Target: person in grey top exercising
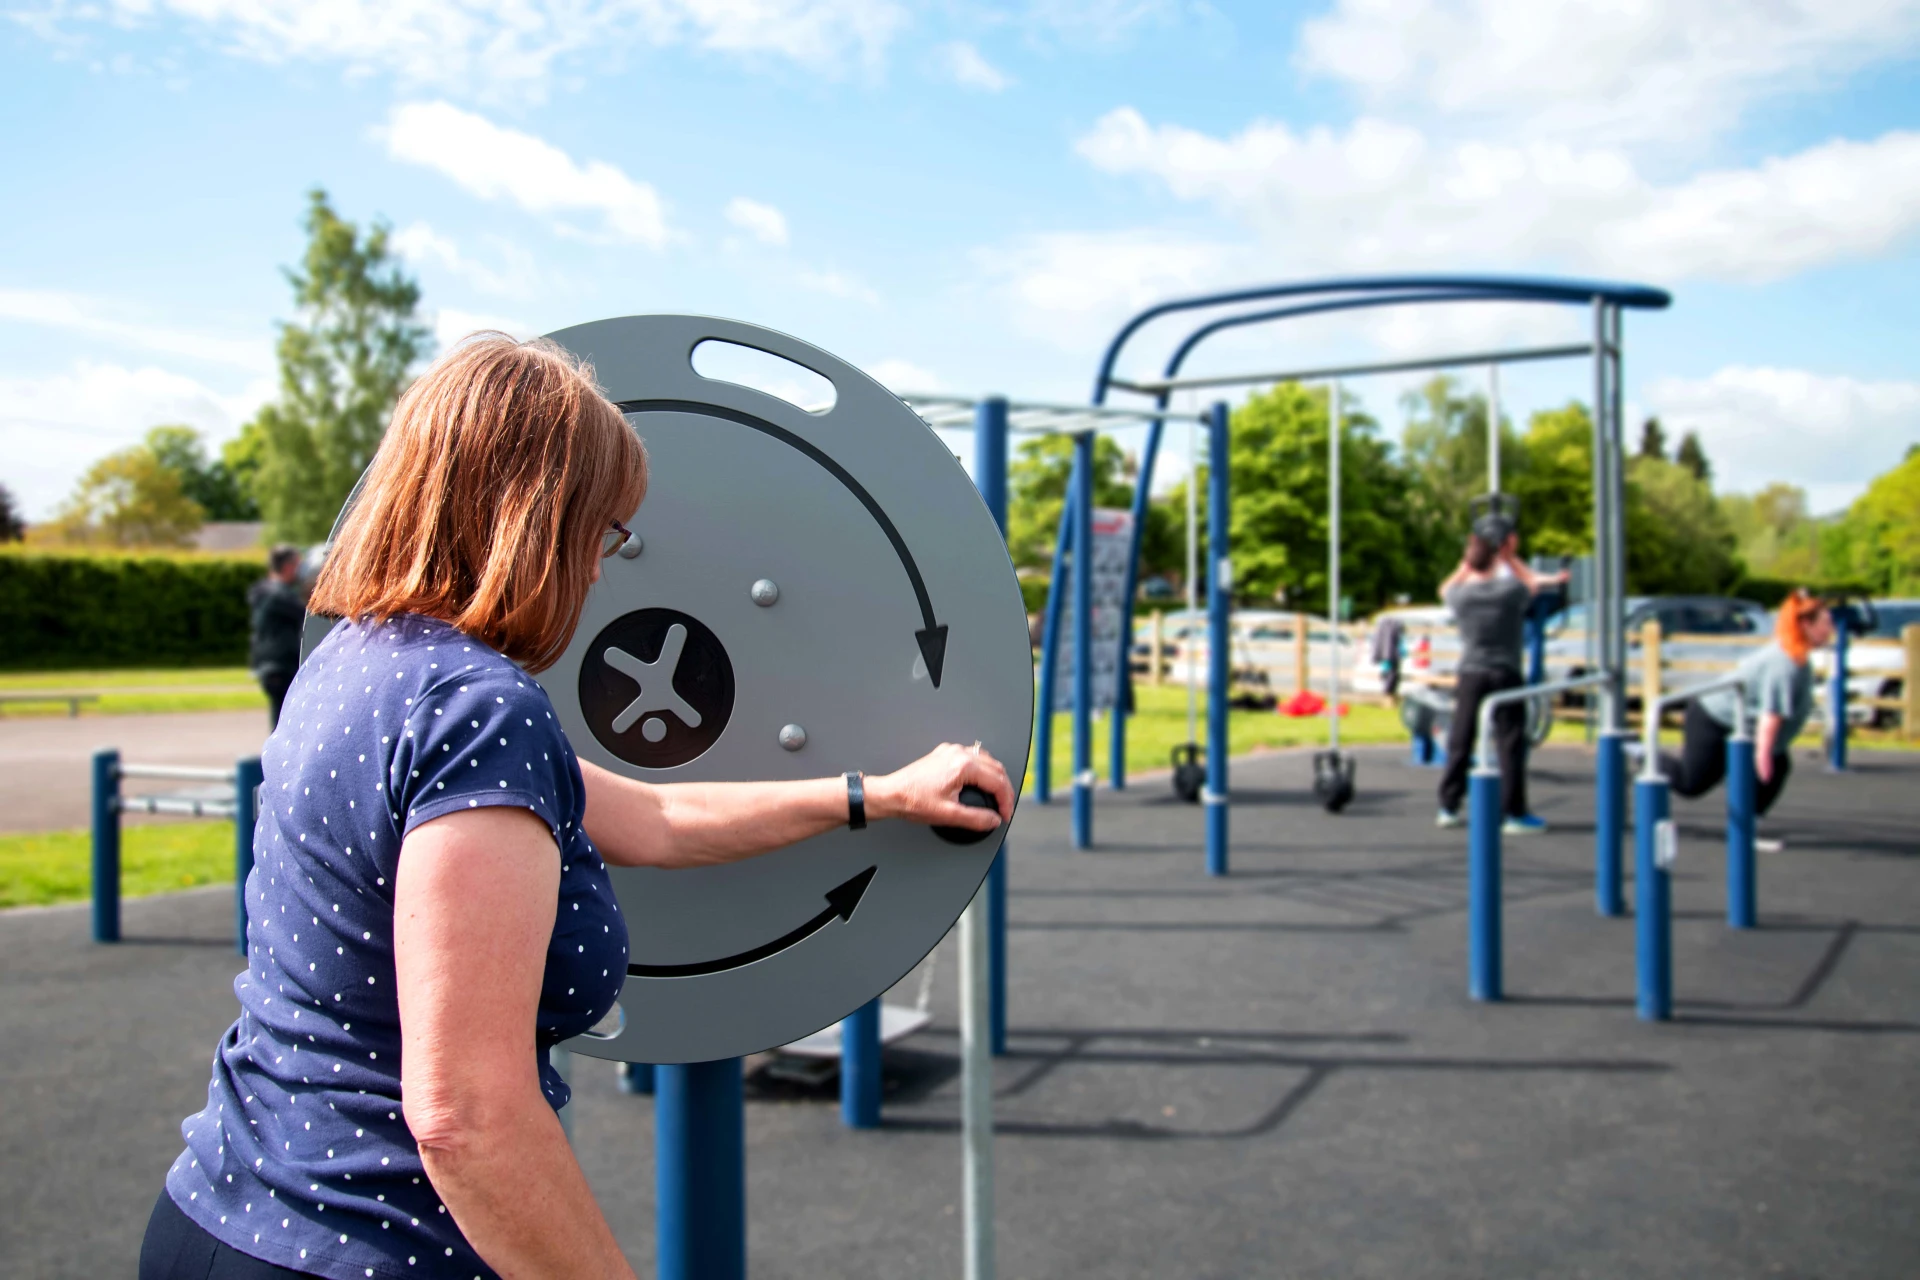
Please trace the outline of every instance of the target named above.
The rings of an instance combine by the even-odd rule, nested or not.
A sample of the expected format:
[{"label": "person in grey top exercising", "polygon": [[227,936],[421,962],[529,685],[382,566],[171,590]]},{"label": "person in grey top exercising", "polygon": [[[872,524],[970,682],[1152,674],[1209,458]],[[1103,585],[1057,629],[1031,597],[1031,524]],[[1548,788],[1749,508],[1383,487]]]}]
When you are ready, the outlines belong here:
[{"label": "person in grey top exercising", "polygon": [[[1439,591],[1455,620],[1462,642],[1445,771],[1440,782],[1437,826],[1461,826],[1460,806],[1466,791],[1481,703],[1488,695],[1521,686],[1526,612],[1534,591],[1566,581],[1566,574],[1539,575],[1519,559],[1517,532],[1506,515],[1490,514],[1477,519],[1461,562]],[[1493,728],[1502,782],[1503,832],[1535,833],[1545,831],[1546,823],[1528,810],[1526,791],[1526,715],[1524,703],[1510,702],[1494,711]]]}]

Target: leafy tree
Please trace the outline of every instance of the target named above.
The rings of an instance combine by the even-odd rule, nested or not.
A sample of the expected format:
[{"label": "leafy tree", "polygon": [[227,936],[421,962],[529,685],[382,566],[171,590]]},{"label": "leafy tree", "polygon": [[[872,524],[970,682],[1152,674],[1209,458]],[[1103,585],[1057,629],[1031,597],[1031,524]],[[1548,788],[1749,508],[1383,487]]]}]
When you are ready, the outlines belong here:
[{"label": "leafy tree", "polygon": [[20,515],[11,491],[6,485],[0,483],[0,542],[17,542],[23,539],[25,532],[25,523]]},{"label": "leafy tree", "polygon": [[123,546],[184,546],[204,521],[204,510],[187,495],[179,472],[163,464],[153,449],[143,443],[106,455],[83,475],[55,521],[58,536],[69,542],[108,542]]},{"label": "leafy tree", "polygon": [[1570,401],[1564,408],[1534,412],[1526,432],[1518,441],[1504,487],[1520,499],[1523,553],[1567,556],[1588,555],[1592,548],[1592,419],[1585,405]]},{"label": "leafy tree", "polygon": [[1736,540],[1732,527],[1705,482],[1682,463],[1637,456],[1628,460],[1625,489],[1625,525],[1629,590],[1644,594],[1716,593],[1729,589],[1745,571],[1736,553]]},{"label": "leafy tree", "polygon": [[259,506],[242,486],[239,477],[223,459],[209,461],[199,433],[191,427],[180,425],[164,425],[150,429],[145,442],[161,465],[179,474],[184,493],[201,507],[207,520],[240,521],[259,519]]},{"label": "leafy tree", "polygon": [[1805,491],[1791,484],[1775,483],[1753,495],[1727,494],[1717,500],[1736,539],[1737,552],[1750,574],[1807,582],[1821,581],[1831,576],[1823,562],[1827,555],[1821,523],[1809,516]]},{"label": "leafy tree", "polygon": [[1650,417],[1644,421],[1638,455],[1640,457],[1666,460],[1666,437],[1664,429],[1657,417]]},{"label": "leafy tree", "polygon": [[305,225],[309,242],[301,269],[287,271],[301,318],[280,326],[280,399],[262,409],[247,431],[258,433],[258,468],[251,485],[274,537],[296,540],[324,538],[348,493],[374,452],[414,362],[427,350],[429,331],[414,320],[420,289],[390,257],[387,226],[377,222],[365,233],[336,214],[323,190],[311,191]]},{"label": "leafy tree", "polygon": [[[1328,588],[1329,391],[1287,383],[1253,396],[1234,411],[1230,451],[1235,594],[1246,600],[1284,599],[1291,607],[1323,612]],[[1405,533],[1413,516],[1412,483],[1370,417],[1349,407],[1344,410],[1341,442],[1342,590],[1353,597],[1358,612],[1384,604],[1418,574],[1422,559]]]},{"label": "leafy tree", "polygon": [[1712,479],[1712,468],[1696,432],[1688,431],[1683,435],[1675,452],[1673,461],[1688,470],[1698,480],[1705,484],[1710,484]]},{"label": "leafy tree", "polygon": [[1855,575],[1872,585],[1879,593],[1893,595],[1920,594],[1920,445],[1910,447],[1902,463],[1876,478],[1849,510],[1843,524],[1853,532],[1851,566]]}]

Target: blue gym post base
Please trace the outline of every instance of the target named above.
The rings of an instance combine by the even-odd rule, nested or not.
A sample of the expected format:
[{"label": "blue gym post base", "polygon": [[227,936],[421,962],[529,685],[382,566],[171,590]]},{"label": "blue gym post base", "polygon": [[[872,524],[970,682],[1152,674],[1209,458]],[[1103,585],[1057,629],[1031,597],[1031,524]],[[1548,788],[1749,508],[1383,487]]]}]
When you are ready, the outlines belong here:
[{"label": "blue gym post base", "polygon": [[1848,721],[1847,714],[1848,692],[1846,677],[1850,639],[1849,620],[1845,610],[1835,610],[1833,614],[1834,630],[1834,661],[1829,687],[1829,708],[1832,724],[1828,739],[1828,768],[1836,773],[1848,768]]},{"label": "blue gym post base", "polygon": [[94,942],[111,943],[120,941],[120,827],[118,805],[120,795],[119,752],[108,749],[95,752],[92,758],[91,814],[92,930]]},{"label": "blue gym post base", "polygon": [[246,955],[248,948],[248,911],[246,901],[248,880],[254,865],[253,840],[257,817],[257,793],[263,781],[262,763],[258,757],[240,759],[236,764],[234,805],[235,809],[235,870],[236,944],[240,955]]},{"label": "blue gym post base", "polygon": [[1497,771],[1477,769],[1470,775],[1468,797],[1469,872],[1469,995],[1476,1001],[1498,1001],[1503,998],[1501,825],[1502,821],[1501,781]]},{"label": "blue gym post base", "polygon": [[621,1093],[631,1095],[653,1095],[655,1091],[655,1068],[652,1064],[634,1063],[616,1063],[616,1086]]},{"label": "blue gym post base", "polygon": [[1432,734],[1417,734],[1412,737],[1411,748],[1411,762],[1415,767],[1436,768],[1444,768],[1444,755]]},{"label": "blue gym post base", "polygon": [[1208,570],[1207,575],[1209,624],[1208,719],[1208,745],[1206,763],[1206,858],[1208,875],[1223,876],[1229,872],[1228,808],[1229,778],[1228,706],[1231,647],[1230,629],[1231,585],[1227,578],[1231,570],[1229,522],[1230,492],[1229,410],[1224,403],[1214,403],[1209,412]]},{"label": "blue gym post base", "polygon": [[660,1280],[746,1280],[746,1258],[743,1080],[740,1059],[656,1067],[656,1152],[657,1274]]},{"label": "blue gym post base", "polygon": [[1670,813],[1669,783],[1662,777],[1642,777],[1636,781],[1634,801],[1636,866],[1635,881],[1637,1012],[1641,1020],[1669,1020],[1672,1012],[1671,910],[1669,873],[1655,864],[1657,829]]},{"label": "blue gym post base", "polygon": [[881,1001],[877,996],[841,1020],[841,1112],[843,1123],[853,1129],[877,1128],[880,1123],[881,1101]]},{"label": "blue gym post base", "polygon": [[1751,739],[1730,738],[1727,744],[1727,905],[1728,926],[1738,929],[1756,928],[1757,898],[1755,851],[1755,834],[1757,787],[1754,744]]},{"label": "blue gym post base", "polygon": [[[1008,456],[1009,434],[1008,403],[1004,397],[990,397],[975,406],[975,482],[984,502],[1004,535],[1006,526],[1009,493]],[[990,867],[987,880],[989,1017],[991,1053],[998,1056],[1006,1053],[1007,925],[1007,850],[1004,840]],[[1050,728],[1051,716],[1042,712],[1042,723]]]},{"label": "blue gym post base", "polygon": [[1092,745],[1091,719],[1093,696],[1092,676],[1093,542],[1093,507],[1094,433],[1088,432],[1076,437],[1073,473],[1074,499],[1072,514],[1073,541],[1072,594],[1074,609],[1072,643],[1074,656],[1072,726],[1072,841],[1074,849],[1090,849],[1093,840]]},{"label": "blue gym post base", "polygon": [[1626,766],[1623,730],[1606,730],[1601,733],[1597,745],[1596,778],[1596,823],[1595,878],[1596,910],[1600,916],[1617,917],[1625,914],[1623,882],[1623,848],[1625,832]]}]

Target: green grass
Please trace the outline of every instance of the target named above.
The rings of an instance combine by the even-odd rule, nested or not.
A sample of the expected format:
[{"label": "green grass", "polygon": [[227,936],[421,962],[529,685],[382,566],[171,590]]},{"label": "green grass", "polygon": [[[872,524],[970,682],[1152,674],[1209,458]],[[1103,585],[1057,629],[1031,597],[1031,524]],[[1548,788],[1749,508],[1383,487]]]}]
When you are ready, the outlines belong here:
[{"label": "green grass", "polygon": [[[81,715],[170,713],[227,710],[265,709],[266,701],[251,673],[244,667],[93,670],[0,674],[0,693],[80,692],[100,694],[99,701],[82,705]],[[69,708],[63,703],[0,704],[0,714],[9,717],[66,716]]]},{"label": "green grass", "polygon": [[[123,829],[121,856],[122,895],[133,897],[232,881],[234,866],[234,832],[231,822],[186,822],[130,825]],[[89,832],[80,830],[33,834],[0,834],[0,908],[87,900],[91,893],[91,850]]]}]

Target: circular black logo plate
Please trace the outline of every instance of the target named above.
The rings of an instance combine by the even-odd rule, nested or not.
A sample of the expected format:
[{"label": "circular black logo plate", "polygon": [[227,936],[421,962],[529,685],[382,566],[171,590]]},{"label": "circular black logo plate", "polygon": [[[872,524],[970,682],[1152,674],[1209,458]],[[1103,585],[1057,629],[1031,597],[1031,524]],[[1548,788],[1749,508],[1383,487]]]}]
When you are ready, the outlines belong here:
[{"label": "circular black logo plate", "polygon": [[626,613],[606,626],[591,640],[580,667],[579,696],[584,719],[599,742],[620,759],[644,769],[664,769],[686,764],[706,752],[721,736],[733,710],[735,682],[732,664],[720,640],[706,625],[689,615],[669,608],[645,608]]}]

